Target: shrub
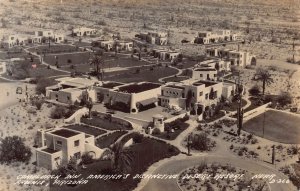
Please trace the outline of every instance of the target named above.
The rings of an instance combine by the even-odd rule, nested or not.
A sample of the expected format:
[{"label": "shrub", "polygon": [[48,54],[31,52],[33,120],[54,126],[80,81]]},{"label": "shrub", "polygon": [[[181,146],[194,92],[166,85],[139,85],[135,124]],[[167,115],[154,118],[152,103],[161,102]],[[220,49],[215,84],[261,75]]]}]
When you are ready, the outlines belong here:
[{"label": "shrub", "polygon": [[143,136],[143,135],[137,133],[137,134],[134,135],[133,140],[134,143],[141,143],[142,142],[144,137]]},{"label": "shrub", "polygon": [[161,133],[160,129],[156,128],[154,128],[152,132],[153,135],[157,135],[161,134]]},{"label": "shrub", "polygon": [[3,163],[9,164],[10,163],[19,161],[22,162],[28,162],[30,159],[32,154],[30,148],[26,146],[25,145],[21,137],[16,136],[10,137],[10,136],[3,139],[0,145],[0,162]]},{"label": "shrub", "polygon": [[56,106],[54,110],[53,109],[50,115],[51,118],[54,119],[60,119],[64,117],[67,112],[67,109],[65,107],[61,106]]},{"label": "shrub", "polygon": [[200,151],[209,151],[214,144],[212,142],[210,138],[208,138],[207,133],[202,133],[198,135],[195,135],[193,136],[191,145],[192,147],[193,148]]},{"label": "shrub", "polygon": [[253,96],[256,96],[260,94],[260,90],[259,86],[256,85],[252,86],[249,90],[249,94]]},{"label": "shrub", "polygon": [[278,103],[282,106],[286,106],[287,104],[291,104],[292,102],[292,95],[291,97],[290,93],[286,92],[281,92],[277,99]]},{"label": "shrub", "polygon": [[92,155],[88,154],[89,153],[84,153],[81,157],[82,161],[80,162],[83,164],[89,164],[93,163],[94,160],[93,159]]}]

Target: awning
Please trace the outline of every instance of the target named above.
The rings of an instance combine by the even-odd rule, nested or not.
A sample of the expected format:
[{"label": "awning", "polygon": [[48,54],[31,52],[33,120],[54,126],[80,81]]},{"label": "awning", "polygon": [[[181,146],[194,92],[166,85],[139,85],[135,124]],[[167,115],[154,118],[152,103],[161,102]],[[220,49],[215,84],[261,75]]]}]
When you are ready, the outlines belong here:
[{"label": "awning", "polygon": [[137,102],[143,106],[146,106],[157,102],[159,100],[156,98],[150,98],[139,102]]}]

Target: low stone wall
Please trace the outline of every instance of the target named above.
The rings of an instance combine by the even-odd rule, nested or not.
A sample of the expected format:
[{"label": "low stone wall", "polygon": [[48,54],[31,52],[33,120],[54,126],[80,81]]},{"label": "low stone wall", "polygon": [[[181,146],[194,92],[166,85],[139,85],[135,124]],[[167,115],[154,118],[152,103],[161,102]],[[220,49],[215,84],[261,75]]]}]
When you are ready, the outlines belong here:
[{"label": "low stone wall", "polygon": [[174,121],[179,118],[182,118],[187,115],[187,112],[180,114],[165,120],[163,121],[166,123],[168,123]]},{"label": "low stone wall", "polygon": [[97,112],[97,116],[100,118],[105,119],[109,116],[111,116],[111,121],[114,123],[120,124],[120,125],[133,127],[130,121],[114,116],[110,114],[99,112]]},{"label": "low stone wall", "polygon": [[80,122],[80,118],[84,115],[87,115],[89,111],[88,109],[84,107],[85,108],[82,108],[78,110],[72,115],[68,118],[66,119],[64,119],[65,124],[66,123],[70,123],[68,124],[72,123],[76,123]]},{"label": "low stone wall", "polygon": [[261,114],[262,113],[268,110],[268,108],[267,107],[272,103],[270,102],[268,103],[267,103],[256,108],[245,113],[244,114],[244,121],[246,121]]},{"label": "low stone wall", "polygon": [[144,128],[148,127],[150,125],[151,121],[148,121],[136,118],[130,117],[125,117],[126,119],[127,120],[138,125],[143,127]]}]

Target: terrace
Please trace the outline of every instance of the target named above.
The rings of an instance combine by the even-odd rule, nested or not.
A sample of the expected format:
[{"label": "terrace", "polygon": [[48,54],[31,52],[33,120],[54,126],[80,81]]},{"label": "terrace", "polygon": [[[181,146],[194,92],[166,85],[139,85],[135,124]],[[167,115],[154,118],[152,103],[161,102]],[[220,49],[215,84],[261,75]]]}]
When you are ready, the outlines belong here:
[{"label": "terrace", "polygon": [[123,83],[113,82],[106,82],[108,83],[103,83],[102,87],[104,88],[111,89],[112,89],[117,86],[123,85]]},{"label": "terrace", "polygon": [[166,87],[179,89],[184,90],[186,88],[179,86],[171,85],[167,85]]},{"label": "terrace", "polygon": [[132,93],[138,93],[146,91],[157,88],[161,86],[160,84],[152,83],[142,83],[140,84],[132,84],[124,86],[119,88],[119,91],[123,92]]},{"label": "terrace", "polygon": [[52,154],[58,152],[59,152],[59,151],[51,149],[52,148],[48,148],[41,150],[50,154]]},{"label": "terrace", "polygon": [[80,134],[77,132],[65,129],[59,129],[61,130],[57,130],[50,133],[56,135],[67,138]]},{"label": "terrace", "polygon": [[209,87],[214,85],[218,83],[210,81],[205,81],[199,80],[201,81],[198,81],[192,84],[195,86],[198,86],[205,85],[205,87]]},{"label": "terrace", "polygon": [[195,71],[216,71],[216,69],[214,68],[199,68],[195,69]]}]

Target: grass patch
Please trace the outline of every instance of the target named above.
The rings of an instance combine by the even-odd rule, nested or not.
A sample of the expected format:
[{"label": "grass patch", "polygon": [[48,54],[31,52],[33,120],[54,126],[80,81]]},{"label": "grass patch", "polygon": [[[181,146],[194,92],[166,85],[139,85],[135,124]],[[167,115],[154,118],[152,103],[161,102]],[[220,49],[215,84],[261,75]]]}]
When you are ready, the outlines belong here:
[{"label": "grass patch", "polygon": [[115,143],[121,136],[127,133],[127,131],[118,131],[111,133],[107,135],[105,135],[101,137],[96,140],[96,144],[98,147],[104,149],[102,148],[107,148],[111,145]]},{"label": "grass patch", "polygon": [[117,122],[112,122],[108,119],[104,119],[96,116],[91,117],[93,118],[83,118],[82,117],[81,122],[86,124],[89,125],[95,126],[103,129],[110,130],[131,130],[132,128],[130,123],[125,121],[124,120],[124,124],[116,123]]},{"label": "grass patch", "polygon": [[[52,65],[56,65],[56,60],[58,64],[58,65],[62,67],[62,66],[66,66],[83,64],[87,65],[90,57],[90,56],[89,52],[75,52],[77,53],[73,53],[54,55],[46,55],[44,59],[44,61],[48,64]],[[57,60],[54,58],[57,57]],[[86,65],[85,67],[87,67]]]},{"label": "grass patch", "polygon": [[154,67],[153,71],[152,69],[151,71],[151,67],[140,67],[140,71],[138,72],[137,73],[137,68],[133,68],[129,70],[121,72],[118,74],[107,76],[104,75],[105,80],[107,80],[121,82],[127,83],[128,82],[138,82],[145,81],[154,82],[158,82],[158,78],[159,79],[163,77],[174,75],[177,73],[177,70],[173,68],[167,67]]},{"label": "grass patch", "polygon": [[176,76],[172,77],[166,78],[162,81],[167,82],[179,82],[189,79],[189,77],[185,76]]},{"label": "grass patch", "polygon": [[99,129],[89,126],[85,125],[76,124],[72,125],[66,126],[64,128],[72,129],[78,131],[82,132],[95,136],[95,137],[100,135],[106,133],[106,131]]},{"label": "grass patch", "polygon": [[267,139],[277,142],[285,143],[290,144],[299,144],[300,142],[300,126],[299,128],[300,121],[300,117],[294,116],[294,115],[278,111],[277,111],[270,110],[255,117],[244,123],[244,125],[243,129],[248,132],[254,134],[258,136],[263,137],[263,124],[265,124],[264,131],[264,137]]},{"label": "grass patch", "polygon": [[48,45],[45,45],[31,48],[27,49],[31,52],[36,52],[37,54],[50,53],[60,53],[71,52],[78,51],[78,48],[74,46],[68,45],[55,45],[51,44],[50,49]]}]

